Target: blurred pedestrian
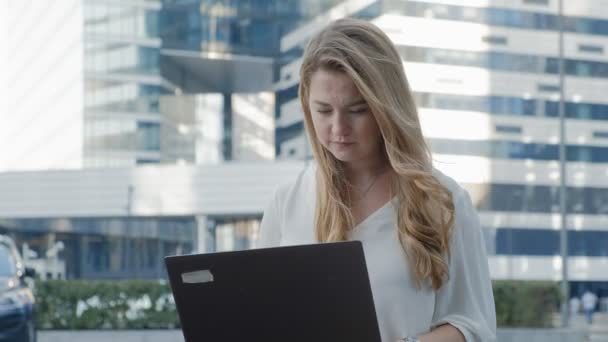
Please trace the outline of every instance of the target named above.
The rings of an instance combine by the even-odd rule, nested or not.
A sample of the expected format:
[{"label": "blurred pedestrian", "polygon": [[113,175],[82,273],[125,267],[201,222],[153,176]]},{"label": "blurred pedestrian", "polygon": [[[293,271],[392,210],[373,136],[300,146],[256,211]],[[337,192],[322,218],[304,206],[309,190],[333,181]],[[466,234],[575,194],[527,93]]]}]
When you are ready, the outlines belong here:
[{"label": "blurred pedestrian", "polygon": [[478,217],[467,192],[452,179],[433,168],[430,151],[423,136],[415,103],[406,78],[399,53],[386,34],[369,22],[353,19],[342,19],[332,23],[313,37],[306,48],[300,70],[299,96],[304,114],[304,120],[314,159],[294,181],[279,187],[265,212],[261,226],[259,245],[263,247],[349,240],[360,240],[363,244],[380,330],[383,342],[408,341],[494,341],[496,332],[496,316],[486,253]]},{"label": "blurred pedestrian", "polygon": [[593,315],[595,308],[597,304],[598,298],[594,293],[588,290],[583,294],[582,299],[583,309],[584,309],[588,325],[593,323]]},{"label": "blurred pedestrian", "polygon": [[570,308],[570,312],[572,316],[576,315],[580,310],[581,301],[577,296],[573,296],[570,300],[569,303]]}]

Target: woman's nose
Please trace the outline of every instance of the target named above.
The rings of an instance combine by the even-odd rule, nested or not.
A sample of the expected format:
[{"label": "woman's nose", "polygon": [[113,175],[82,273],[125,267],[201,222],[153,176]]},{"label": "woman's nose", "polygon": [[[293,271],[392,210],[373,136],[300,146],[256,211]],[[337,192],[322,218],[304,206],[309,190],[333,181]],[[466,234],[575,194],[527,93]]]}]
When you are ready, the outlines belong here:
[{"label": "woman's nose", "polygon": [[348,120],[347,116],[342,113],[336,113],[332,121],[332,130],[334,134],[343,136],[344,135],[348,134],[350,131],[350,124]]}]

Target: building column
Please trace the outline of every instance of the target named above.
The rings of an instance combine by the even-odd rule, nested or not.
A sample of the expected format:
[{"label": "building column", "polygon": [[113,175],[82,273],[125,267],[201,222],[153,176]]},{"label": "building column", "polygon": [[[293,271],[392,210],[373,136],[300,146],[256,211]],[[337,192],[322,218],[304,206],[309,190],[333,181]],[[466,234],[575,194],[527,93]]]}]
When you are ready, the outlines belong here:
[{"label": "building column", "polygon": [[233,121],[232,98],[232,93],[224,93],[223,96],[223,156],[223,160],[232,160],[233,158],[233,132]]},{"label": "building column", "polygon": [[216,225],[215,220],[204,215],[196,216],[196,237],[197,235],[196,244],[194,250],[198,253],[206,253],[215,252],[216,248],[215,235],[215,231]]}]

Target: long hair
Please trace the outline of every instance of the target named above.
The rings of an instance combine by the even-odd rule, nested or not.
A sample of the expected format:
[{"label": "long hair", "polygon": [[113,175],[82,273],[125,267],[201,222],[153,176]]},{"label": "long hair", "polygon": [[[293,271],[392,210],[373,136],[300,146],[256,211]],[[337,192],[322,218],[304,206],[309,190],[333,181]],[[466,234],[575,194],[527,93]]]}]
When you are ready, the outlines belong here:
[{"label": "long hair", "polygon": [[417,287],[428,280],[433,289],[439,289],[448,277],[449,243],[454,216],[454,207],[451,194],[432,174],[432,163],[431,154],[422,134],[416,107],[405,74],[400,56],[389,38],[378,28],[369,22],[353,19],[341,19],[334,22],[313,37],[306,47],[300,71],[299,96],[304,114],[306,130],[318,165],[316,190],[317,202],[315,213],[315,235],[319,242],[343,241],[347,239],[348,232],[354,225],[354,219],[350,209],[349,185],[344,174],[343,164],[321,145],[314,130],[309,103],[311,75],[319,69],[342,72],[349,76],[367,103],[378,125],[383,140],[382,149],[395,176],[391,178],[391,196],[398,199],[396,209],[399,240],[410,264]]}]

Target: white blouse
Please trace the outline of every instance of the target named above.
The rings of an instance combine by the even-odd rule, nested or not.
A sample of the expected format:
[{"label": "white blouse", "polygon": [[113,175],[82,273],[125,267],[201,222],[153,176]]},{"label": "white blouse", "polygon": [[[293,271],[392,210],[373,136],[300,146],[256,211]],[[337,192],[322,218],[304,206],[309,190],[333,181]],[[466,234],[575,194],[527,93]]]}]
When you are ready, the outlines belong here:
[{"label": "white blouse", "polygon": [[[395,198],[373,213],[351,231],[349,239],[362,241],[381,335],[383,342],[394,342],[406,336],[416,336],[429,332],[431,328],[442,324],[449,323],[459,329],[468,341],[496,341],[496,322],[494,302],[485,248],[478,218],[467,192],[453,180],[436,170],[434,176],[451,191],[455,207],[455,225],[451,239],[451,258],[449,264],[449,278],[437,292],[428,286],[429,282],[418,290],[415,286],[406,256],[398,239],[394,205]],[[263,247],[309,244],[315,243],[314,230],[314,216],[316,199],[315,178],[315,164],[313,163],[302,171],[295,181],[278,187],[271,202],[264,212],[258,246]]]}]

